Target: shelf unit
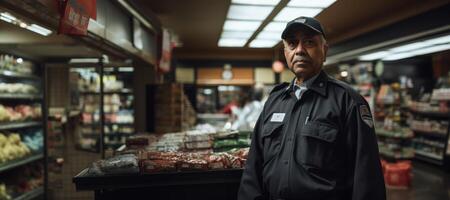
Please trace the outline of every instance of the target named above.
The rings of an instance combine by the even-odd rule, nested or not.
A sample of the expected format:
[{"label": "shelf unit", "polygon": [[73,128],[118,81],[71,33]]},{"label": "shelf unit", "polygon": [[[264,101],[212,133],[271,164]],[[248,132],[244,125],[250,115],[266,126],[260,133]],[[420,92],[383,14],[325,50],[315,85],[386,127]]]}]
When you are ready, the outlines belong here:
[{"label": "shelf unit", "polygon": [[391,84],[389,85],[382,85],[377,93],[375,102],[374,117],[376,126],[375,130],[378,140],[380,155],[389,162],[394,162],[398,160],[408,160],[414,158],[414,153],[411,143],[414,136],[413,132],[411,132],[407,126],[407,118],[404,111],[407,109],[403,106],[403,102],[407,94],[405,90],[395,85],[398,84]]},{"label": "shelf unit", "polygon": [[[6,136],[13,133],[16,133],[20,135],[22,141],[27,145],[24,139],[28,134],[33,139],[41,133],[43,138],[45,137],[43,122],[43,115],[42,111],[44,110],[43,93],[43,81],[39,74],[41,74],[40,68],[32,62],[24,60],[22,64],[18,63],[11,63],[15,58],[11,56],[8,58],[2,56],[0,59],[5,59],[0,64],[5,64],[5,66],[0,65],[0,83],[6,83],[11,84],[20,83],[25,85],[29,85],[37,89],[37,92],[24,93],[23,91],[11,92],[0,92],[0,104],[10,109],[15,110],[12,113],[8,111],[8,115],[12,118],[13,113],[21,113],[22,119],[15,121],[4,121],[0,122],[0,132]],[[8,161],[0,164],[0,176],[1,178],[0,183],[4,181],[3,177],[7,177],[13,174],[22,173],[23,168],[41,161],[44,164],[45,153],[40,148],[32,150],[31,145],[29,146],[31,153],[23,157]],[[14,194],[13,199],[20,200],[34,199],[38,197],[43,196],[44,192],[43,186],[35,189],[21,194]],[[14,69],[25,71],[29,70],[30,73],[24,73],[16,71],[11,71]],[[7,183],[6,187],[10,187],[15,184],[19,184],[14,182]],[[30,114],[28,117],[23,117],[26,113]],[[40,106],[40,111],[35,109]],[[30,106],[30,108],[22,107],[23,106]],[[44,146],[44,142],[39,145]],[[29,111],[21,110],[23,108]],[[45,174],[44,170],[41,174]],[[9,60],[5,62],[7,58]]]},{"label": "shelf unit", "polygon": [[44,189],[43,187],[39,187],[37,188],[32,190],[28,192],[14,198],[12,199],[15,200],[31,200],[36,199],[44,195]]},{"label": "shelf unit", "polygon": [[[440,166],[444,166],[445,162],[446,154],[448,146],[449,130],[449,126],[447,123],[445,134],[433,131],[419,130],[416,128],[411,128],[415,135],[413,142],[415,150],[416,159],[433,164]],[[433,112],[419,111],[412,108],[408,108],[413,117],[414,115],[414,119],[418,118],[427,119],[430,121],[445,121],[449,122],[450,118],[450,113],[444,112]],[[448,101],[444,102],[448,107]],[[441,152],[439,153],[432,153],[434,152]]]},{"label": "shelf unit", "polygon": [[29,163],[43,159],[44,156],[41,152],[40,154],[36,154],[32,155],[22,158],[17,159],[6,163],[0,164],[0,173],[5,172],[11,169],[12,169],[25,165]]},{"label": "shelf unit", "polygon": [[[134,94],[132,89],[133,71],[120,72],[119,67],[105,67],[100,64],[99,68],[103,70],[91,70],[88,72],[83,72],[78,68],[73,70],[95,78],[86,79],[86,76],[79,80],[78,89],[79,97],[82,101],[81,111],[83,118],[79,124],[81,128],[79,134],[80,138],[80,142],[87,142],[83,145],[79,144],[79,149],[87,146],[91,146],[88,151],[104,152],[105,149],[116,146],[116,144],[124,144],[126,138],[134,134]],[[112,88],[108,81],[119,83],[119,87]],[[125,122],[120,122],[120,117],[126,117]],[[130,134],[121,134],[125,131],[129,132],[132,130]],[[126,119],[132,118],[131,121]],[[99,146],[98,142],[102,143]],[[101,79],[100,81],[95,79]]]}]

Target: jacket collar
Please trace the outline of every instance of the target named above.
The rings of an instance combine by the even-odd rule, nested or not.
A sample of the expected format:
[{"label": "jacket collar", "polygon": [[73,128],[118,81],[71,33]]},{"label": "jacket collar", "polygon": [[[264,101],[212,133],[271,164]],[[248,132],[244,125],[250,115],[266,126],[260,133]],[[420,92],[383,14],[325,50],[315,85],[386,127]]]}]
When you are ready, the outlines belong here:
[{"label": "jacket collar", "polygon": [[[311,90],[318,93],[323,96],[326,96],[327,92],[327,85],[329,77],[328,76],[323,70],[321,70],[318,75],[313,81],[308,84],[307,85],[308,90]],[[294,91],[295,90],[293,90],[296,78],[294,78],[291,82],[289,86],[285,89],[285,94],[289,94]]]}]

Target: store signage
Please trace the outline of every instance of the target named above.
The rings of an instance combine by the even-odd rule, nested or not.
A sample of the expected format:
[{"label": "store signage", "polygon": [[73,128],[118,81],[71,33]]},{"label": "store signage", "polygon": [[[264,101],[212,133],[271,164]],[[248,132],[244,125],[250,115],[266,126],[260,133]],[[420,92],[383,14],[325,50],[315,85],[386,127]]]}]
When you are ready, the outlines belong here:
[{"label": "store signage", "polygon": [[166,73],[170,71],[171,60],[172,56],[172,50],[173,46],[171,40],[171,36],[168,30],[167,29],[163,29],[162,42],[162,56],[159,63],[159,69],[162,73]]},{"label": "store signage", "polygon": [[96,19],[96,0],[63,0],[61,4],[61,8],[59,30],[59,34],[80,35],[87,35],[87,31],[90,18]]}]

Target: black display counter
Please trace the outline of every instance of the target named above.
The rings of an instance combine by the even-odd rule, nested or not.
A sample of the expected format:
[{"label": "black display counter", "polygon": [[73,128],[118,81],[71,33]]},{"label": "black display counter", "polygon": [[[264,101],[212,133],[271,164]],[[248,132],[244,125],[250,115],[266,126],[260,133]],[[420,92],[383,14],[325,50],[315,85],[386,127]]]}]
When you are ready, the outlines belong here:
[{"label": "black display counter", "polygon": [[99,200],[108,199],[126,199],[173,200],[189,200],[193,199],[198,200],[233,200],[237,199],[237,193],[243,169],[212,170],[206,171],[180,172],[172,172],[153,174],[138,174],[116,175],[108,175],[102,176],[92,175],[88,173],[88,169],[85,169],[73,178],[77,191],[88,190],[95,192],[95,199]]}]

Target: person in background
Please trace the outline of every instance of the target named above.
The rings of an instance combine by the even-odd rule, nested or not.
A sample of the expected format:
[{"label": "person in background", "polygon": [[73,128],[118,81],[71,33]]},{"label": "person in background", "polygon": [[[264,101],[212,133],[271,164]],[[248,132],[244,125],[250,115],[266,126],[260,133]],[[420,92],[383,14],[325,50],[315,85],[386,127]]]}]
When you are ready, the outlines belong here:
[{"label": "person in background", "polygon": [[239,200],[281,199],[312,200],[386,200],[385,188],[372,116],[368,105],[364,98],[346,84],[328,76],[322,69],[327,53],[328,47],[322,26],[316,19],[308,17],[299,17],[287,23],[282,35],[285,56],[289,69],[295,74],[295,78],[289,83],[283,83],[275,87],[267,100],[255,126],[248,158],[242,177],[238,196]]}]

